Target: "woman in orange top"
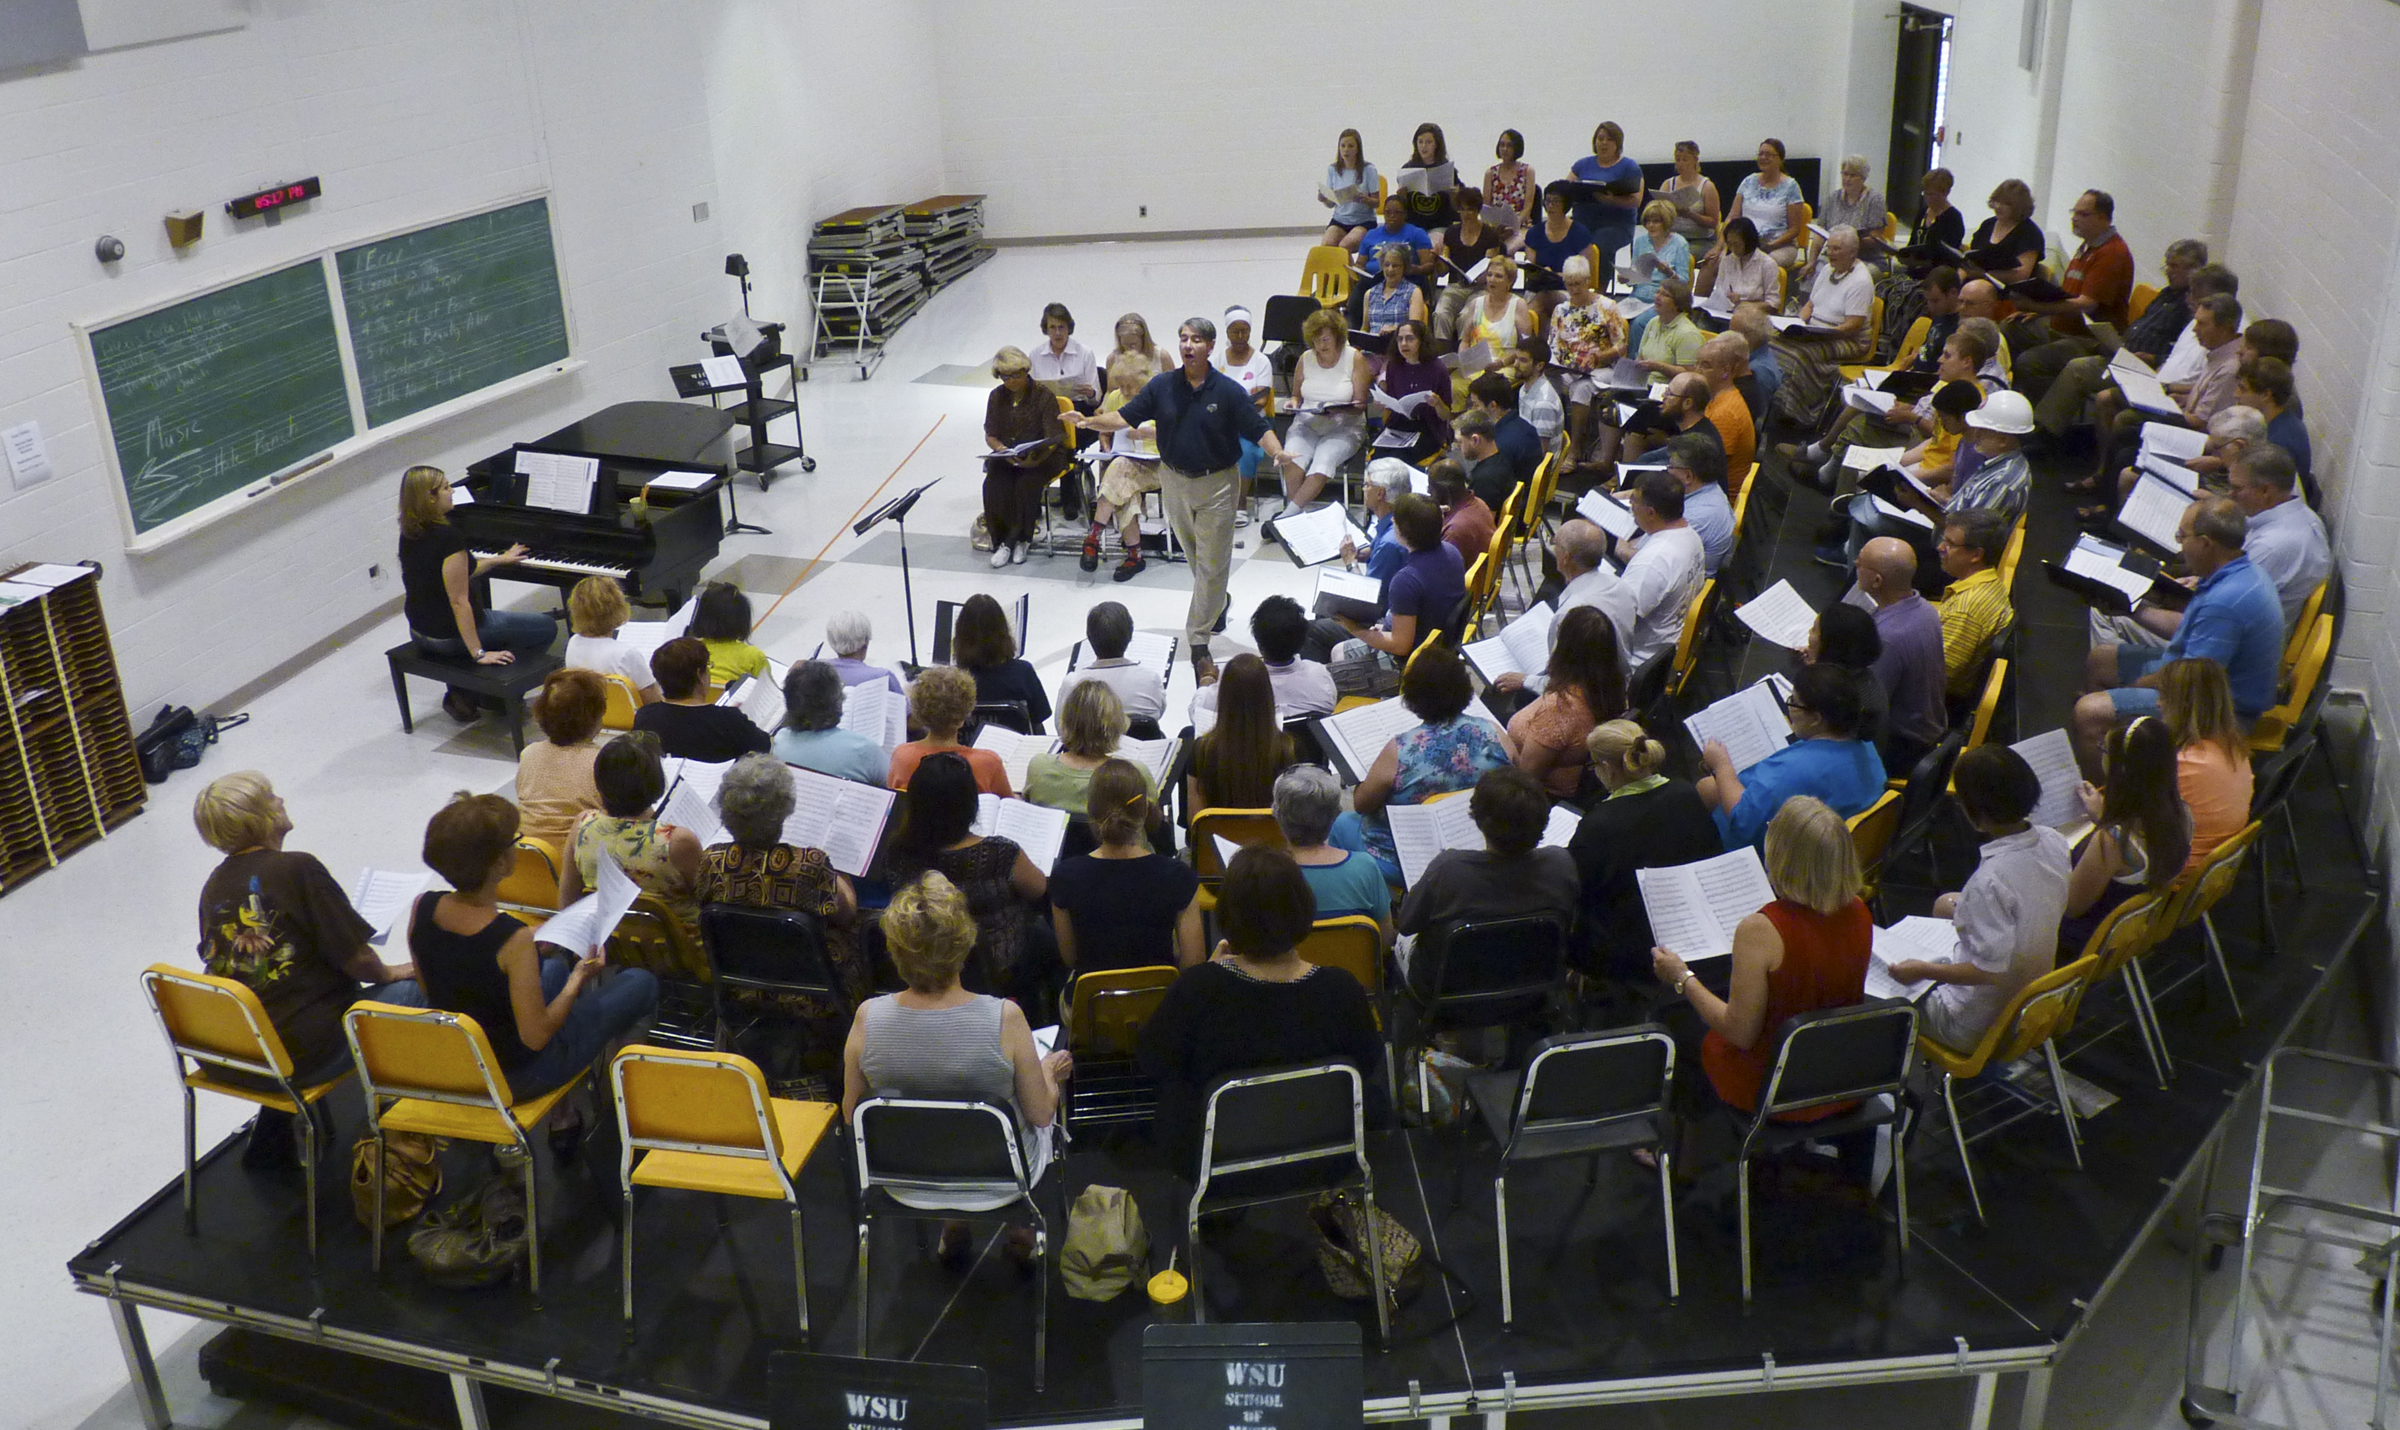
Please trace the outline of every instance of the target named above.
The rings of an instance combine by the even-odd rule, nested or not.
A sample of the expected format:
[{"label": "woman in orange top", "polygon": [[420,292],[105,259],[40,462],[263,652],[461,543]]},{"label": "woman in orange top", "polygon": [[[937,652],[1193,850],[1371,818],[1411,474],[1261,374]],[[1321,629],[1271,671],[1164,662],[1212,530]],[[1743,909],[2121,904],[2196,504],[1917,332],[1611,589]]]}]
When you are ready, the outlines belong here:
[{"label": "woman in orange top", "polygon": [[[1786,1022],[1800,1014],[1861,1001],[1874,923],[1858,893],[1861,877],[1852,837],[1843,819],[1819,799],[1797,795],[1786,801],[1767,827],[1764,864],[1777,898],[1737,925],[1731,957],[1730,999],[1720,998],[1696,980],[1683,958],[1663,946],[1653,949],[1653,973],[1691,1007],[1708,1029],[1700,1049],[1702,1067],[1718,1098],[1744,1114],[1755,1110],[1771,1065],[1777,1037]],[[1833,1104],[1792,1114],[1789,1121],[1814,1121],[1848,1110],[1849,1104]]]},{"label": "woman in orange top", "polygon": [[2225,670],[2212,659],[2182,659],[2160,668],[2160,712],[2177,749],[2177,783],[2191,820],[2191,848],[2185,870],[2196,869],[2218,845],[2238,833],[2249,822],[2254,780],[2246,737],[2235,711]]},{"label": "woman in orange top", "polygon": [[900,745],[893,751],[887,781],[891,789],[904,790],[921,761],[930,754],[945,752],[962,755],[974,775],[978,791],[1006,798],[1014,793],[1001,757],[993,751],[961,745],[957,737],[976,704],[976,688],[973,676],[952,666],[927,666],[908,691],[911,720],[926,733],[920,739]]}]

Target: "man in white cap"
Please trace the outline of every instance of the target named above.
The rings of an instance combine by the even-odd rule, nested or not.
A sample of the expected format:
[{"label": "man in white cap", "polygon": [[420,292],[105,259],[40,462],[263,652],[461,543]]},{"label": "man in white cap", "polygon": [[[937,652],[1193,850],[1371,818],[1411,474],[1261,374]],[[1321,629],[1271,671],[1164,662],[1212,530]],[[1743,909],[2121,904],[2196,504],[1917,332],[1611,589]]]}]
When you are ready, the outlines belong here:
[{"label": "man in white cap", "polygon": [[[1254,321],[1252,311],[1239,304],[1228,307],[1221,318],[1225,344],[1211,356],[1212,366],[1248,391],[1263,415],[1272,390],[1273,371],[1268,357],[1252,344]],[[1241,457],[1237,467],[1243,489],[1237,511],[1236,526],[1246,525],[1250,522],[1249,500],[1250,484],[1264,455],[1258,445],[1245,437],[1241,445]]]},{"label": "man in white cap", "polygon": [[[1983,460],[1954,487],[1946,482],[1931,487],[1933,498],[1942,503],[1944,517],[1955,518],[1975,512],[1991,512],[2010,527],[2025,515],[2030,495],[2030,471],[2022,447],[2025,436],[2036,430],[2030,401],[2021,394],[2005,389],[1991,395],[1965,418],[1969,439]],[[1867,541],[1884,535],[1902,538],[1918,551],[1920,573],[1935,565],[1933,551],[1938,531],[1917,522],[1883,513],[1871,495],[1862,492],[1850,501],[1851,531],[1847,549],[1853,561]]]}]

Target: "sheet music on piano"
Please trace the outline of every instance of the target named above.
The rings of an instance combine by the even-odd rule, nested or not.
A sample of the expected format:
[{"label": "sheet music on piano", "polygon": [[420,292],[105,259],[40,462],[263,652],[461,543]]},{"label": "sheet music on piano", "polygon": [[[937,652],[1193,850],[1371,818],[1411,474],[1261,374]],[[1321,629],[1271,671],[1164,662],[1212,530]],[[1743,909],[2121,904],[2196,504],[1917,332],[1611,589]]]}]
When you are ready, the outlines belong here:
[{"label": "sheet music on piano", "polygon": [[1679,955],[1688,964],[1731,954],[1734,931],[1741,920],[1776,899],[1756,849],[1746,845],[1728,853],[1685,865],[1637,870],[1637,880],[1652,926],[1654,943]]},{"label": "sheet music on piano", "polygon": [[518,450],[515,459],[516,471],[525,478],[525,506],[588,515],[600,467],[599,458]]},{"label": "sheet music on piano", "polygon": [[1021,798],[1003,798],[987,793],[978,795],[976,816],[969,831],[981,837],[1003,836],[1018,844],[1033,865],[1048,874],[1054,873],[1070,819],[1066,810],[1034,805]]},{"label": "sheet music on piano", "polygon": [[836,869],[853,877],[863,877],[879,846],[895,795],[892,790],[841,779],[792,766],[796,806],[784,825],[783,841],[796,846],[823,849]]}]

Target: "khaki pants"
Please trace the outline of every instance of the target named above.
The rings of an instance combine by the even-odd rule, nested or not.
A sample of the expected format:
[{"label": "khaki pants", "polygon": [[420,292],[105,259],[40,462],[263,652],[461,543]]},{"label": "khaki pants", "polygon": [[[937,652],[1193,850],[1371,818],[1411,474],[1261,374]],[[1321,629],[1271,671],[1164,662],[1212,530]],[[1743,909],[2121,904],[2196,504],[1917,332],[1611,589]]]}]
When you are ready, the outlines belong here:
[{"label": "khaki pants", "polygon": [[1238,476],[1234,467],[1194,475],[1163,464],[1161,490],[1170,529],[1178,545],[1185,551],[1194,586],[1187,614],[1186,647],[1195,651],[1208,645],[1214,623],[1224,611],[1231,559]]}]

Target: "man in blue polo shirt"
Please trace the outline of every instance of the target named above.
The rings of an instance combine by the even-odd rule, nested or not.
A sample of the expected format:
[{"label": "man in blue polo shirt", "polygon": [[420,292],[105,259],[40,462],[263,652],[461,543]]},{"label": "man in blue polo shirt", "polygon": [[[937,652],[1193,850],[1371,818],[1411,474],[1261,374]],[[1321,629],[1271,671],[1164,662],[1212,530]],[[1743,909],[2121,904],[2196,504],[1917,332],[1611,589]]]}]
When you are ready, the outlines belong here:
[{"label": "man in blue polo shirt", "polygon": [[1156,376],[1118,410],[1089,417],[1069,414],[1063,420],[1080,429],[1104,433],[1155,423],[1162,470],[1161,492],[1171,531],[1187,554],[1193,582],[1185,634],[1198,685],[1212,684],[1218,671],[1209,650],[1209,636],[1224,626],[1242,438],[1248,438],[1279,465],[1298,471],[1245,388],[1210,365],[1217,329],[1206,317],[1191,317],[1177,330],[1182,367]]},{"label": "man in blue polo shirt", "polygon": [[2099,752],[2109,731],[2120,719],[2159,712],[2157,669],[2169,662],[2185,658],[2213,660],[2225,668],[2237,716],[2246,726],[2275,703],[2284,634],[2283,607],[2272,579],[2243,553],[2249,521],[2242,507],[2229,499],[2211,496],[2193,502],[2178,524],[2177,537],[2182,556],[2197,585],[2172,638],[2163,649],[2129,644],[2094,645],[2087,660],[2087,690],[2075,707],[2073,728],[2086,773],[2100,778]]}]

